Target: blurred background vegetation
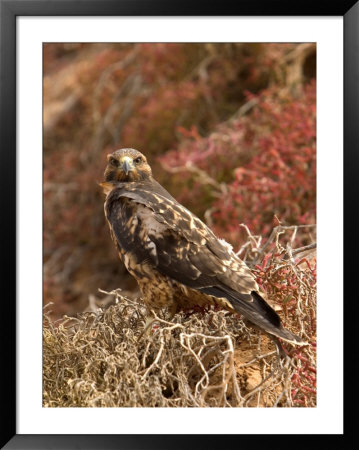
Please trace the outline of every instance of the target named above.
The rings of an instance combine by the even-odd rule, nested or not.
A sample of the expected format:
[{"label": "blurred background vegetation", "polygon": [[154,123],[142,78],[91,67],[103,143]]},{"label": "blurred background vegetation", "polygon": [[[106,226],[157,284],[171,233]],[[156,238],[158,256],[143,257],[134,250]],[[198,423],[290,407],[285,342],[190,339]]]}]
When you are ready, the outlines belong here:
[{"label": "blurred background vegetation", "polygon": [[[99,288],[109,291],[120,287],[130,298],[138,295],[136,283],[126,272],[119,260],[109,234],[103,211],[104,198],[98,183],[102,181],[107,154],[120,147],[133,147],[146,154],[156,179],[180,201],[208,224],[218,236],[227,239],[237,251],[245,237],[242,222],[255,235],[268,236],[274,225],[315,224],[316,195],[316,46],[310,43],[287,44],[283,43],[174,44],[160,43],[118,44],[59,43],[43,45],[44,91],[44,248],[44,303],[53,302],[52,313],[54,318],[84,310],[97,298]],[[297,244],[307,244],[311,237],[301,233]]]}]

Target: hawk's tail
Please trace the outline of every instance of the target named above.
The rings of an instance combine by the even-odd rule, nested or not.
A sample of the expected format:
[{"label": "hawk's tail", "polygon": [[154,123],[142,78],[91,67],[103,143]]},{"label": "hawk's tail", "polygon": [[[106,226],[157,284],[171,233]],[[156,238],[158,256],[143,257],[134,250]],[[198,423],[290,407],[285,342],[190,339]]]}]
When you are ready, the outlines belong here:
[{"label": "hawk's tail", "polygon": [[249,322],[255,327],[273,336],[278,337],[292,344],[299,345],[304,345],[308,344],[299,337],[283,327],[279,316],[274,310],[261,296],[258,292],[254,291],[250,293],[243,293],[229,289],[228,287],[220,286],[210,286],[212,287],[200,288],[201,291],[214,296],[227,298],[235,311],[242,315]]},{"label": "hawk's tail", "polygon": [[266,329],[266,331],[270,334],[280,338],[287,342],[288,342],[295,345],[306,345],[309,343],[304,341],[300,338],[300,337],[294,334],[287,329],[284,328],[281,323],[280,327],[275,327],[270,329]]},{"label": "hawk's tail", "polygon": [[[284,328],[278,315],[256,291],[252,291],[253,305],[252,318],[248,317],[249,321],[264,331],[294,345],[305,345],[309,343],[304,341],[298,336],[294,334],[286,328]],[[240,312],[240,308],[235,308]],[[233,304],[234,308],[235,304]]]}]

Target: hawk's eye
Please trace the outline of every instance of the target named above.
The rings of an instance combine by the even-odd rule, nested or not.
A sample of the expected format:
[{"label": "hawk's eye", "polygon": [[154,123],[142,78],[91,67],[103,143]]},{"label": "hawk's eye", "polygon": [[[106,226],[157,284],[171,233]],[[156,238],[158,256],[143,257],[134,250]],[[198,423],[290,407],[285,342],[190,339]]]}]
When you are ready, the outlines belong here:
[{"label": "hawk's eye", "polygon": [[116,159],[112,157],[112,159],[111,157],[109,161],[111,165],[117,166],[118,164],[118,163],[117,159]]},{"label": "hawk's eye", "polygon": [[142,162],[142,157],[139,157],[135,159],[134,162],[136,164],[138,164]]}]

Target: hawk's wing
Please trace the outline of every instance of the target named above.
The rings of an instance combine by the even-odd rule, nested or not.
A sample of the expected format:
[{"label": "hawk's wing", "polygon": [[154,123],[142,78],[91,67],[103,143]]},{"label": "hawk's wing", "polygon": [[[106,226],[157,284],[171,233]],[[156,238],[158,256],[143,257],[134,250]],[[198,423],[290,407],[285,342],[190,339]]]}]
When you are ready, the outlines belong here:
[{"label": "hawk's wing", "polygon": [[233,252],[229,244],[219,240],[204,223],[170,196],[147,185],[126,183],[112,190],[106,201],[106,214],[111,226],[113,234],[119,245],[127,252],[134,254],[139,262],[147,261],[161,273],[187,286],[216,297],[229,299],[235,310],[242,314],[250,321],[265,329],[269,327],[280,327],[280,319],[273,309],[256,293],[258,287],[250,270]]}]

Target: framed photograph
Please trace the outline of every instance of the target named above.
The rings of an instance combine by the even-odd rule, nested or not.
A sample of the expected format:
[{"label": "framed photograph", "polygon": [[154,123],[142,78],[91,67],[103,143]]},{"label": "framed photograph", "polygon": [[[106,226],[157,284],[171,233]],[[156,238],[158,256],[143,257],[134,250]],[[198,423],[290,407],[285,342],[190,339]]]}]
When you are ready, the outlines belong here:
[{"label": "framed photograph", "polygon": [[[358,125],[358,3],[352,0],[333,6],[321,2],[296,4],[260,2],[200,6],[186,2],[136,1],[1,1],[1,163],[5,210],[3,218],[4,279],[4,386],[2,448],[162,448],[220,444],[227,441],[251,443],[298,438],[301,446],[307,438],[344,437],[344,291],[350,280],[343,270],[344,204],[350,202],[357,165]],[[119,227],[119,199],[137,210]],[[347,235],[355,236],[353,217],[345,221]],[[353,419],[346,418],[346,433],[351,429]],[[349,335],[355,326],[347,319]]]}]

